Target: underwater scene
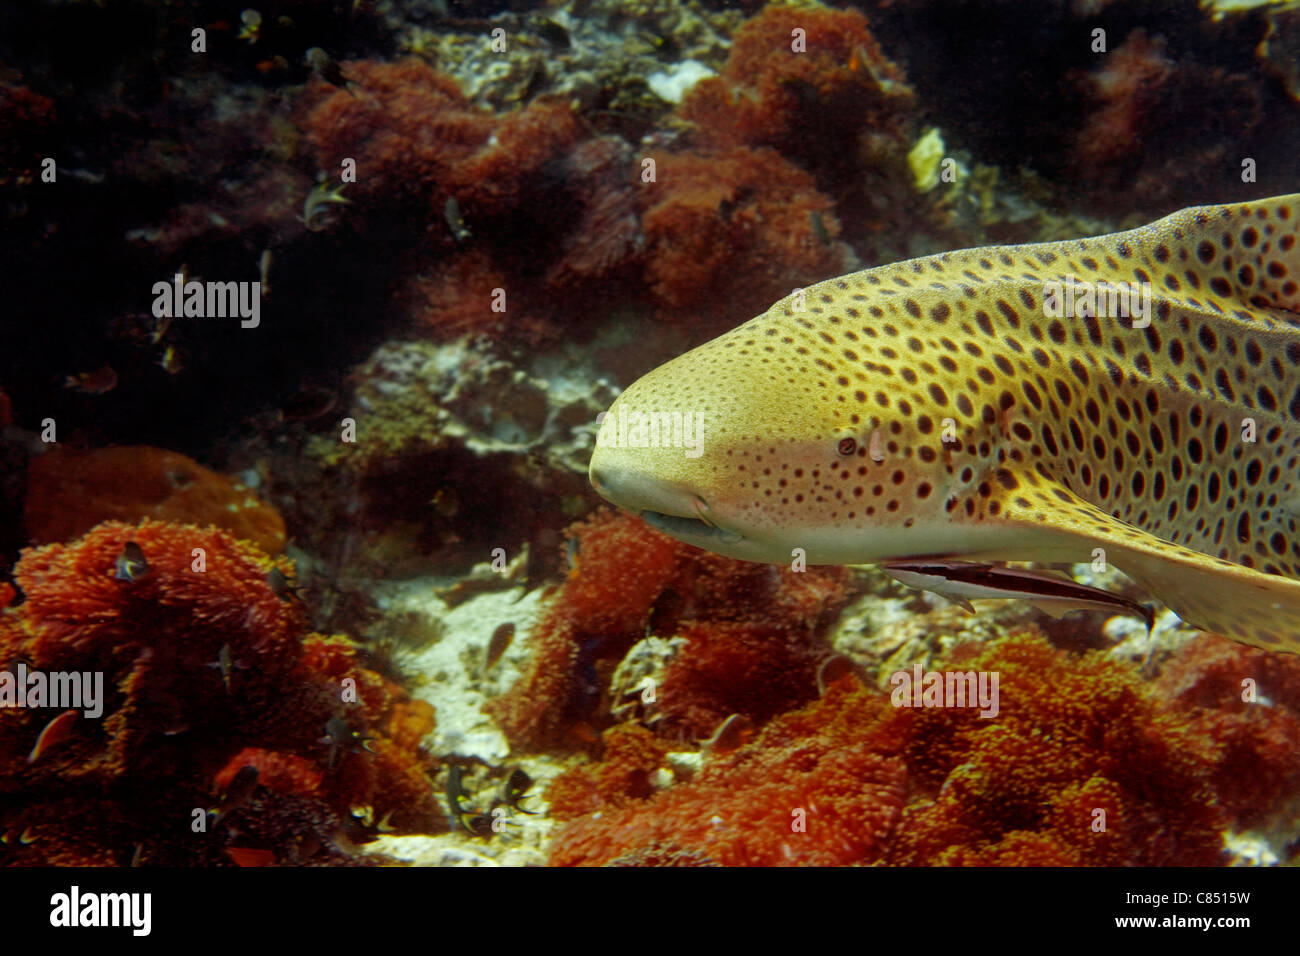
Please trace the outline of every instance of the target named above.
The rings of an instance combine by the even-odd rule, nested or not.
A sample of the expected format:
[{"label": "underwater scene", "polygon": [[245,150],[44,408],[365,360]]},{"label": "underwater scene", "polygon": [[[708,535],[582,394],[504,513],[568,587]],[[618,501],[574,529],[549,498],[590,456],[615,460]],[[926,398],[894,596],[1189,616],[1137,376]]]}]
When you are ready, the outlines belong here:
[{"label": "underwater scene", "polygon": [[1234,0],[867,0],[857,3],[646,0],[15,0],[0,7],[0,862],[9,867],[790,866],[1283,867],[1300,855],[1300,2]]}]

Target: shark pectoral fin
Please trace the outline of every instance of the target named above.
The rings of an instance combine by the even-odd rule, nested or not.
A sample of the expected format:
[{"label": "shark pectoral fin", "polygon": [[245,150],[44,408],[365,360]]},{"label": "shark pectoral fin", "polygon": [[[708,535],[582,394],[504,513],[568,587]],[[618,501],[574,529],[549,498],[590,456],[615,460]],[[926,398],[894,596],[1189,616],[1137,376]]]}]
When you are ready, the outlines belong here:
[{"label": "shark pectoral fin", "polygon": [[1001,505],[998,522],[1024,527],[1026,539],[1037,539],[1040,560],[1088,563],[1099,559],[1116,566],[1191,626],[1262,648],[1300,653],[1300,581],[1268,574],[1172,543],[1124,522],[1085,501],[1060,484],[1042,476],[1018,474],[1001,483],[1013,487],[997,498]]}]

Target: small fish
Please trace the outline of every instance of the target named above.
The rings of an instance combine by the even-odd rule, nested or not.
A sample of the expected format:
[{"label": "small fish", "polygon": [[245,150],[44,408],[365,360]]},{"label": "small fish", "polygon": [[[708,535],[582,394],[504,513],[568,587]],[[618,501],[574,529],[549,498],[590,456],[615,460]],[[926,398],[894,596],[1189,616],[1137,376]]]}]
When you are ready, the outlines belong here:
[{"label": "small fish", "polygon": [[257,786],[259,771],[255,766],[249,764],[242,767],[232,779],[216,807],[208,810],[210,822],[214,824],[247,801]]},{"label": "small fish", "polygon": [[352,728],[345,718],[335,715],[326,724],[326,736],[319,741],[330,746],[329,768],[333,768],[336,764],[338,751],[343,750],[348,753],[358,753],[362,749],[373,754],[373,750],[368,743],[376,738],[363,735]]},{"label": "small fish", "polygon": [[256,44],[259,37],[262,24],[262,16],[258,10],[249,8],[242,11],[240,15],[241,29],[236,39],[245,40],[251,45]]},{"label": "small fish", "polygon": [[174,375],[180,372],[184,367],[174,346],[169,345],[164,351],[158,363],[160,367],[170,375]]},{"label": "small fish", "polygon": [[72,727],[79,716],[79,711],[72,709],[63,712],[48,722],[42,731],[27,759],[27,764],[32,764],[47,752],[67,740],[70,735]]},{"label": "small fish", "polygon": [[515,633],[515,623],[506,621],[495,629],[488,643],[485,666],[490,668],[496,664],[508,648]]},{"label": "small fish", "polygon": [[972,613],[974,609],[970,602],[976,599],[1005,599],[1022,600],[1056,617],[1078,610],[1099,610],[1114,614],[1127,614],[1142,618],[1150,631],[1154,624],[1154,613],[1152,608],[1100,589],[1079,584],[1065,577],[1049,572],[1024,570],[971,562],[918,560],[883,564],[881,569],[907,586],[936,593]]},{"label": "small fish", "polygon": [[473,811],[467,811],[462,805],[462,801],[468,799],[470,795],[463,785],[463,768],[457,764],[451,764],[448,769],[448,773],[444,791],[449,810],[449,821],[453,829],[459,826],[468,831],[473,832],[467,822],[466,818],[472,815]]},{"label": "small fish", "polygon": [[219,648],[217,660],[206,664],[207,668],[219,668],[226,693],[229,694],[231,689],[230,680],[231,674],[234,668],[246,669],[246,665],[234,660],[232,651],[229,643],[225,643]]},{"label": "small fish", "polygon": [[458,202],[454,196],[449,196],[444,206],[444,218],[456,242],[463,243],[473,235],[464,222]]},{"label": "small fish", "polygon": [[505,783],[503,792],[504,802],[512,809],[528,815],[535,815],[538,811],[531,811],[521,807],[521,802],[527,795],[528,790],[532,787],[535,781],[521,768],[516,767],[511,773]]},{"label": "small fish", "polygon": [[86,394],[103,394],[113,390],[118,385],[118,377],[114,369],[106,365],[95,371],[66,375],[63,385],[64,388],[73,389]]},{"label": "small fish", "polygon": [[329,84],[344,90],[355,96],[349,87],[351,80],[344,72],[342,68],[322,47],[312,47],[305,51],[304,61],[306,65],[310,67],[316,75]]},{"label": "small fish", "polygon": [[722,722],[711,736],[700,743],[701,751],[706,754],[724,753],[737,749],[752,737],[755,729],[752,720],[743,714],[736,713],[729,716]]},{"label": "small fish", "polygon": [[115,562],[114,578],[121,581],[134,582],[148,575],[150,567],[140,546],[134,541],[127,541]]},{"label": "small fish", "polygon": [[342,195],[346,184],[332,185],[328,182],[321,182],[310,190],[304,202],[302,220],[309,231],[321,231],[329,225],[328,218],[325,214],[331,204],[347,204],[351,202]]},{"label": "small fish", "polygon": [[840,654],[836,654],[829,657],[819,666],[816,677],[819,696],[824,696],[831,685],[849,674],[855,674],[864,685],[868,682],[856,664],[847,656]]},{"label": "small fish", "polygon": [[291,585],[288,578],[279,567],[272,567],[267,576],[267,583],[271,589],[283,602],[287,603],[295,598],[301,600],[301,593],[302,589]]}]

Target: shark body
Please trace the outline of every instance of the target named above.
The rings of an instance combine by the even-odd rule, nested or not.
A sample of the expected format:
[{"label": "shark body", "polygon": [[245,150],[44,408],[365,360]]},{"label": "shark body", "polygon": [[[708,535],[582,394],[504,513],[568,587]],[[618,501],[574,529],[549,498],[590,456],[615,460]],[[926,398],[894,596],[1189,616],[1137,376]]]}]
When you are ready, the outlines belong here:
[{"label": "shark body", "polygon": [[[1189,208],[1139,229],[1088,239],[956,251],[869,269],[797,290],[752,320],[646,374],[618,397],[606,421],[642,422],[640,441],[603,429],[589,467],[592,484],[604,497],[681,540],[737,559],[775,563],[851,564],[950,559],[972,562],[1112,563],[1194,626],[1270,650],[1300,651],[1300,209],[1300,194],[1246,203]],[[680,420],[694,422],[693,451],[644,429]]]}]

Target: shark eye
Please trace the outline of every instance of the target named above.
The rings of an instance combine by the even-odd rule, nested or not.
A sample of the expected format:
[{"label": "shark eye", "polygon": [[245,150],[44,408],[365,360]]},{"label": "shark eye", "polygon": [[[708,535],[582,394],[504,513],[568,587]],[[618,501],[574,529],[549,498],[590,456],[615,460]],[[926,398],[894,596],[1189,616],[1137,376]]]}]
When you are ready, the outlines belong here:
[{"label": "shark eye", "polygon": [[855,438],[851,437],[845,437],[840,439],[837,445],[837,451],[839,455],[846,457],[853,455],[857,449],[857,443]]}]

